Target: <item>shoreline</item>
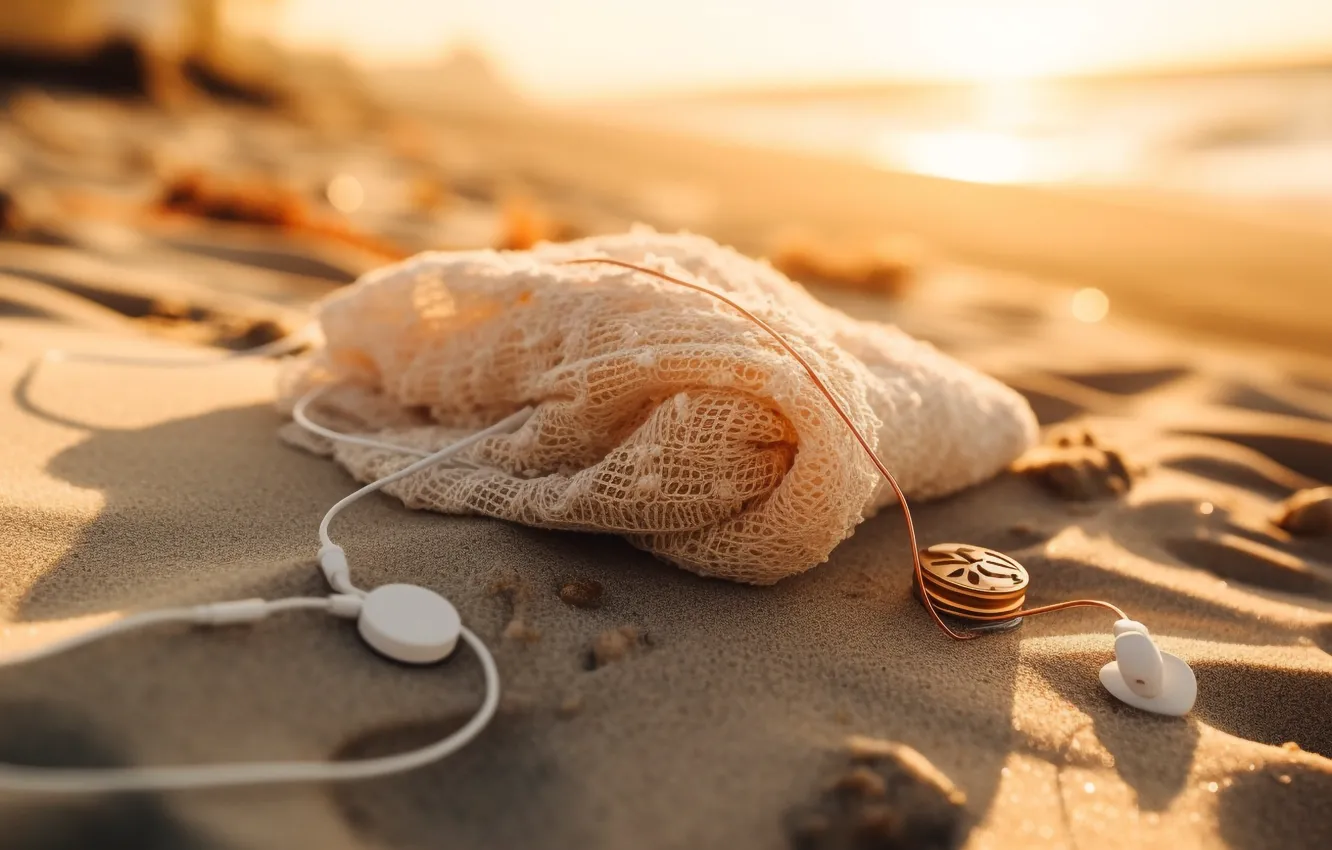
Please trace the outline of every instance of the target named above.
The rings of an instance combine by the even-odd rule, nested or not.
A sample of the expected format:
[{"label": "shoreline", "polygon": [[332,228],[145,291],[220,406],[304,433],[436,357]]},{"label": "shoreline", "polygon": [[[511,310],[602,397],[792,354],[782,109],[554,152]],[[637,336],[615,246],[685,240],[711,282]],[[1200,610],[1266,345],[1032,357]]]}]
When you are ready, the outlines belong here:
[{"label": "shoreline", "polygon": [[899,172],[813,154],[765,149],[541,111],[504,116],[470,113],[466,120],[488,133],[499,151],[514,161],[539,162],[543,173],[559,180],[579,179],[609,190],[639,182],[643,174],[698,187],[712,208],[706,233],[751,253],[762,246],[764,234],[791,220],[816,222],[828,233],[901,234],[918,238],[941,255],[968,263],[1077,287],[1094,286],[1107,292],[1115,308],[1145,318],[1212,334],[1322,353],[1332,353],[1332,340],[1320,331],[1332,325],[1332,301],[1323,296],[1332,275],[1332,240],[1316,229],[1302,229],[1226,207],[1210,211],[1205,203],[1029,186],[975,184]]}]

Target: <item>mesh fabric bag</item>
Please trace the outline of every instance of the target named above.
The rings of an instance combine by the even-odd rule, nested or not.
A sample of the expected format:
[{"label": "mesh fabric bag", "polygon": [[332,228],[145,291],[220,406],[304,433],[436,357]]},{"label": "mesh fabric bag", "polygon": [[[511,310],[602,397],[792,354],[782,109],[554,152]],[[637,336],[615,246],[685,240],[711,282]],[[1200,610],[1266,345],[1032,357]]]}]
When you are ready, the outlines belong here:
[{"label": "mesh fabric bag", "polygon": [[[1037,427],[1028,405],[1016,392],[887,325],[858,321],[823,305],[771,267],[698,236],[637,231],[520,251],[427,253],[372,273],[321,303],[318,313],[326,344],[286,369],[279,400],[286,409],[313,387],[332,384],[311,413],[330,428],[432,450],[531,404],[537,412],[517,433],[489,438],[451,461],[384,488],[412,508],[493,516],[539,527],[620,533],[636,545],[692,572],[767,585],[824,561],[861,520],[894,498],[850,433],[795,360],[745,317],[713,297],[609,264],[558,265],[563,260],[600,255],[640,264],[723,291],[768,322],[809,360],[910,497],[940,497],[993,476],[1032,443]],[[283,437],[310,450],[331,455],[360,481],[372,481],[415,460],[400,453],[327,441],[288,424]]]}]

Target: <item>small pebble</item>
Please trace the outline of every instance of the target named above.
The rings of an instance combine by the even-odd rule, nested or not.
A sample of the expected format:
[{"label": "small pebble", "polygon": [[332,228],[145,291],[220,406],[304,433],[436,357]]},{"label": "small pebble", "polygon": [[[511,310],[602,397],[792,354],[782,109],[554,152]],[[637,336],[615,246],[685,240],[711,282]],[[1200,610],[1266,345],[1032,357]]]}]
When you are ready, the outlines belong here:
[{"label": "small pebble", "polygon": [[540,632],[527,624],[525,619],[529,594],[527,584],[513,574],[506,574],[491,583],[490,594],[508,603],[511,618],[501,633],[504,639],[528,643],[532,643],[540,639]]},{"label": "small pebble", "polygon": [[641,645],[646,644],[646,636],[633,626],[623,626],[600,633],[593,642],[589,650],[588,669],[595,670],[623,659]]},{"label": "small pebble", "polygon": [[918,848],[922,850],[952,850],[965,836],[961,826],[964,816],[965,795],[921,754],[901,743],[854,735],[845,740],[844,750],[849,760],[815,799],[788,812],[785,821],[791,846],[800,850],[864,850],[868,848]]},{"label": "small pebble", "polygon": [[504,639],[525,643],[534,643],[540,639],[541,633],[516,616],[507,624],[502,633]]},{"label": "small pebble", "polygon": [[1304,536],[1325,536],[1332,535],[1332,487],[1320,487],[1299,491],[1279,505],[1275,522],[1279,526],[1292,534]]},{"label": "small pebble", "polygon": [[596,609],[602,604],[603,588],[602,584],[594,580],[574,579],[564,584],[559,591],[559,598],[565,603],[572,606],[585,609]]},{"label": "small pebble", "polygon": [[914,778],[935,788],[951,803],[964,806],[967,796],[942,772],[917,751],[904,744],[865,736],[853,735],[846,738],[845,747],[853,759],[866,762],[895,761],[899,767]]},{"label": "small pebble", "polygon": [[1018,460],[1013,467],[1014,471],[1037,482],[1056,495],[1069,501],[1084,502],[1121,495],[1129,491],[1134,476],[1118,451],[1105,449],[1097,445],[1080,444],[1063,437],[1056,444],[1037,447]]}]

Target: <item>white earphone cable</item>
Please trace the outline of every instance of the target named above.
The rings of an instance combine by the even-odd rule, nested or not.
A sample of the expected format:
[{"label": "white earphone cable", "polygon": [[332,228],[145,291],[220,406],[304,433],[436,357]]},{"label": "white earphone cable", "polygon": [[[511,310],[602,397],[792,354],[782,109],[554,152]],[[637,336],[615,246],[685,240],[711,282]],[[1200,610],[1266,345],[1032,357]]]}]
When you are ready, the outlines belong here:
[{"label": "white earphone cable", "polygon": [[345,551],[332,541],[329,532],[330,523],[341,511],[363,497],[389,484],[446,460],[486,438],[519,427],[533,415],[534,409],[528,406],[491,426],[424,457],[401,469],[366,485],[335,503],[326,513],[319,526],[318,533],[320,542],[319,563],[330,585],[339,593],[365,595],[351,581]]},{"label": "white earphone cable", "polygon": [[342,510],[361,498],[390,484],[431,466],[439,463],[489,437],[521,427],[534,413],[533,407],[526,407],[495,424],[449,445],[395,472],[380,478],[343,498],[328,510],[319,526],[319,536],[321,545],[326,547],[335,545],[329,536],[328,530],[332,521]]},{"label": "white earphone cable", "polygon": [[70,794],[136,791],[156,791],[299,782],[328,782],[367,779],[408,771],[441,759],[460,749],[472,740],[488,725],[498,708],[500,689],[498,669],[490,652],[476,635],[464,627],[460,634],[476,654],[481,664],[485,681],[485,696],[479,709],[462,728],[433,744],[400,754],[347,762],[299,761],[242,763],[191,766],[114,769],[72,769],[0,765],[0,791]]},{"label": "white earphone cable", "polygon": [[428,451],[335,431],[317,423],[310,419],[307,411],[309,406],[334,385],[324,385],[308,392],[297,401],[292,410],[293,419],[299,426],[312,433],[333,441],[388,450],[419,457],[426,457],[430,455]]},{"label": "white earphone cable", "polygon": [[[460,729],[430,745],[399,754],[349,762],[294,761],[113,769],[69,769],[0,764],[0,791],[63,794],[167,790],[312,781],[345,781],[378,777],[411,770],[444,758],[467,744],[487,726],[499,706],[500,682],[497,664],[482,640],[464,626],[458,635],[474,650],[482,666],[486,692],[476,713]],[[304,609],[325,611],[337,617],[357,618],[365,593],[352,584],[344,550],[329,537],[329,524],[338,513],[361,498],[393,482],[444,461],[488,437],[522,426],[534,413],[530,406],[483,430],[432,453],[337,433],[309,421],[304,411],[322,390],[317,390],[300,399],[298,421],[304,428],[332,439],[425,456],[407,466],[366,485],[336,503],[326,513],[319,526],[320,566],[336,595],[328,597],[303,597],[275,600],[249,599],[140,612],[26,652],[0,657],[0,666],[23,664],[47,658],[111,636],[154,625],[174,623],[217,625],[253,622],[280,611]],[[161,359],[133,359],[134,365],[195,365],[196,361],[164,363]],[[126,364],[130,359],[88,355],[76,358]],[[198,365],[211,365],[225,360],[198,361]],[[256,348],[243,356],[260,356]],[[291,337],[277,342],[291,346]]]},{"label": "white earphone cable", "polygon": [[153,610],[135,613],[30,650],[0,656],[0,666],[16,666],[59,655],[78,647],[90,644],[115,635],[154,625],[181,623],[197,625],[215,625],[255,621],[277,611],[303,609],[331,610],[332,597],[297,597],[271,601],[254,599]]}]

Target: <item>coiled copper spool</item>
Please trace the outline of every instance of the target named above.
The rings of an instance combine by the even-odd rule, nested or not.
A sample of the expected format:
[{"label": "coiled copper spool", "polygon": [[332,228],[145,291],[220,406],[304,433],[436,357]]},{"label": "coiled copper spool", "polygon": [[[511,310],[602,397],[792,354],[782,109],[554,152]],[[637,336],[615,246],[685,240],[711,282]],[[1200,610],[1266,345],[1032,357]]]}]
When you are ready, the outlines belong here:
[{"label": "coiled copper spool", "polygon": [[950,543],[934,545],[920,552],[925,591],[938,611],[960,619],[988,623],[999,623],[1020,618],[1030,577],[1020,563],[1002,553],[974,545]]}]

